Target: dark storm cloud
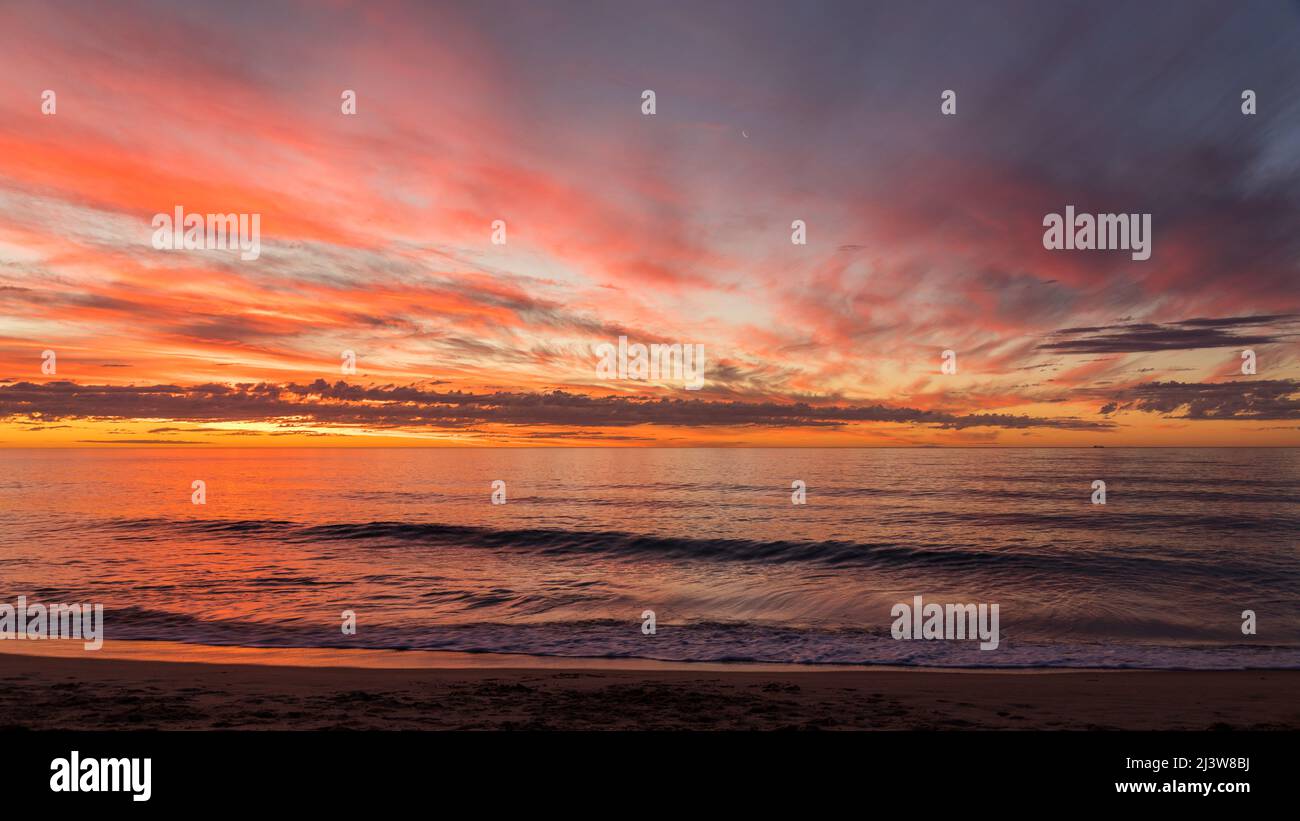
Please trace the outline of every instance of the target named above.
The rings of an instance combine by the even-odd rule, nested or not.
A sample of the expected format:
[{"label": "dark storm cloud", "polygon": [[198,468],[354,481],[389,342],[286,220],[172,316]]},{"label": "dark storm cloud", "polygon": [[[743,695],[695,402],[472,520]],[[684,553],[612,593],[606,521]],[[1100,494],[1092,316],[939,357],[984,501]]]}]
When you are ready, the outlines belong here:
[{"label": "dark storm cloud", "polygon": [[1064,329],[1051,334],[1054,341],[1037,346],[1039,350],[1074,354],[1125,353],[1231,347],[1277,343],[1295,337],[1297,333],[1287,330],[1295,327],[1300,316],[1293,314],[1280,315],[1190,319],[1168,324],[1139,323],[1097,327],[1080,327]]},{"label": "dark storm cloud", "polygon": [[0,386],[0,418],[51,421],[70,419],[157,419],[206,423],[251,421],[350,426],[458,429],[480,424],[615,427],[638,425],[686,426],[834,427],[857,422],[887,422],[959,429],[982,427],[1007,428],[1108,429],[1112,423],[1071,418],[1039,418],[1001,414],[961,414],[879,405],[815,405],[808,403],[736,402],[620,396],[592,397],[558,390],[544,393],[498,392],[488,393],[440,392],[407,386],[367,386],[319,380],[309,384],[232,384],[125,386],[99,386],[60,382],[37,384],[25,382]]},{"label": "dark storm cloud", "polygon": [[1080,395],[1108,400],[1099,412],[1105,415],[1124,410],[1157,413],[1177,418],[1195,419],[1284,420],[1300,419],[1300,381],[1288,379],[1276,380],[1245,380],[1215,383],[1152,382],[1115,391],[1076,391]]}]

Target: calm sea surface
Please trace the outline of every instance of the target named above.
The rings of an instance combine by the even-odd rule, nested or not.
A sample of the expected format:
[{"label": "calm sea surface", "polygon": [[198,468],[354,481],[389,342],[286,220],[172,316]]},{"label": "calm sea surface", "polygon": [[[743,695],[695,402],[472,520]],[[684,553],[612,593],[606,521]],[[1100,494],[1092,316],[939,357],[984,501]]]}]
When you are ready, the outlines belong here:
[{"label": "calm sea surface", "polygon": [[[145,449],[0,450],[0,601],[103,602],[106,637],[259,646],[410,648],[661,659],[981,666],[1087,666],[1177,668],[1300,667],[1300,449],[630,449],[460,450],[442,449]],[[992,652],[963,641],[895,641],[889,608],[916,595],[928,601],[999,604],[1002,647]],[[791,481],[806,481],[808,504],[791,505]],[[1108,505],[1090,504],[1094,479],[1106,480]],[[1257,613],[1258,635],[1241,635],[1242,610]],[[207,505],[191,504],[191,481],[206,481]],[[342,635],[340,612],[357,613],[357,635]],[[493,480],[506,482],[507,504],[490,504]],[[656,613],[657,635],[642,635],[641,613]]]}]

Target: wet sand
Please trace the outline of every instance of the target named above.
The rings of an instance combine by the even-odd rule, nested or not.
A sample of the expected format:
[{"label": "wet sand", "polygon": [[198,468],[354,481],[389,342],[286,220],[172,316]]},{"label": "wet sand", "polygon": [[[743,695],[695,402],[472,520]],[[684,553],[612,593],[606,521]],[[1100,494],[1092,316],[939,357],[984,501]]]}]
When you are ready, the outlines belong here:
[{"label": "wet sand", "polygon": [[[447,655],[445,665],[396,667],[358,659],[363,666],[339,667],[339,653],[295,667],[279,663],[296,651],[268,651],[271,663],[244,663],[264,651],[229,650],[242,663],[152,660],[82,654],[70,657],[16,653],[11,646],[0,651],[0,730],[281,729],[479,730],[504,729],[571,730],[761,730],[784,729],[815,730],[1111,730],[1300,729],[1300,671],[1159,672],[1131,671],[953,671],[711,666],[707,669],[650,663],[635,669],[575,660],[536,666],[518,658]],[[211,658],[229,658],[208,648]]]}]

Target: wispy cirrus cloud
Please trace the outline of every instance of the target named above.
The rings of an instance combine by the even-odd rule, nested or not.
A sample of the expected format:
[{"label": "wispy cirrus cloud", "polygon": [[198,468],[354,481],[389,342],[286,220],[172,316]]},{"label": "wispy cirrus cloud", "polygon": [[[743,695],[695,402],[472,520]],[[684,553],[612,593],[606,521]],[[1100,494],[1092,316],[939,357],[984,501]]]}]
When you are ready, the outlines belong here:
[{"label": "wispy cirrus cloud", "polygon": [[[359,382],[456,394],[462,399],[328,398],[307,417],[325,424],[422,425],[489,429],[494,425],[649,426],[667,442],[675,425],[721,437],[729,429],[839,430],[870,425],[915,426],[930,443],[971,428],[1029,443],[1077,442],[1076,432],[1147,444],[1163,434],[1144,414],[1107,418],[1084,393],[1145,380],[1211,382],[1227,373],[1223,347],[1261,346],[1261,380],[1300,377],[1294,345],[1300,274],[1300,107],[1285,103],[1300,66],[1298,15],[1285,6],[1244,8],[1179,0],[1099,16],[1088,4],[1009,3],[1006,15],[970,7],[884,6],[830,1],[818,14],[792,15],[784,2],[554,4],[425,2],[291,3],[290,11],[248,0],[201,8],[122,0],[107,18],[88,2],[16,0],[6,5],[0,101],[0,373],[38,384],[41,352],[59,352],[58,380],[79,384],[85,407],[113,407],[95,385],[142,392],[113,401],[168,418],[181,401],[148,395],[148,386],[175,386],[200,417],[198,396],[213,385],[309,386],[338,374],[340,351],[357,353]],[[709,353],[707,387],[686,400],[668,385],[602,385],[592,377],[591,349],[616,337],[701,343]],[[1122,255],[1049,253],[1041,245],[1041,218],[1064,207],[1153,214],[1153,258],[1138,265]],[[189,212],[260,213],[263,252],[254,265],[220,252],[157,252],[148,244],[150,215],[183,204]],[[210,408],[243,405],[249,425],[286,411],[254,390],[210,396]],[[1252,118],[1237,114],[1239,86],[1249,81],[1264,102]],[[58,115],[38,113],[42,88],[59,91]],[[956,88],[959,115],[941,116],[938,93]],[[659,113],[640,115],[642,89],[658,90]],[[509,222],[508,246],[489,243],[492,220]],[[941,376],[938,355],[956,350],[960,372]],[[339,112],[342,89],[357,90],[357,116]],[[808,222],[808,245],[789,243],[794,218]],[[1140,34],[1143,49],[1109,49]],[[495,408],[463,397],[499,397]]]}]

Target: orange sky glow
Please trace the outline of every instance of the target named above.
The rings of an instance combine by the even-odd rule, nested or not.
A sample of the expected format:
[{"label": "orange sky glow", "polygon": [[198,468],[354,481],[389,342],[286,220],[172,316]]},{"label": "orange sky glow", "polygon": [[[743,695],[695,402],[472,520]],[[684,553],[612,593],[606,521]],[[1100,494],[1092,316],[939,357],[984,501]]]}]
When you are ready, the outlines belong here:
[{"label": "orange sky glow", "polygon": [[[759,31],[703,19],[708,41],[682,35],[673,51],[594,11],[589,31],[573,33],[537,3],[495,23],[473,7],[315,3],[309,24],[223,18],[175,7],[63,20],[31,3],[6,16],[0,84],[0,446],[1158,446],[1300,446],[1300,311],[1295,196],[1296,143],[1282,137],[1281,119],[1240,117],[1228,90],[1111,131],[1098,127],[1081,149],[1081,121],[1029,90],[1005,105],[992,82],[998,62],[963,54],[941,30],[930,54],[913,56],[868,42],[845,63]],[[1153,213],[1153,256],[1045,250],[1042,216],[1066,207]],[[595,350],[619,338],[704,345],[704,386],[600,378]],[[226,250],[156,250],[150,220],[179,206],[189,213],[259,213],[261,254],[253,261]],[[1044,93],[1110,93],[1120,108],[1137,92],[1058,74]],[[939,91],[961,81],[958,117],[940,114]],[[42,90],[57,91],[57,114],[41,113]],[[341,113],[342,90],[356,90],[357,114]],[[807,222],[807,245],[791,244],[794,219]],[[654,117],[640,111],[645,88],[658,93]],[[871,60],[918,65],[876,75]],[[942,351],[956,352],[957,373],[941,373]],[[493,221],[506,222],[508,242],[492,244]],[[341,352],[356,352],[356,373],[340,371]],[[1241,373],[1245,349],[1255,352],[1257,373]],[[42,372],[44,351],[56,352],[57,371]]]}]

